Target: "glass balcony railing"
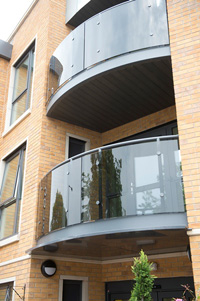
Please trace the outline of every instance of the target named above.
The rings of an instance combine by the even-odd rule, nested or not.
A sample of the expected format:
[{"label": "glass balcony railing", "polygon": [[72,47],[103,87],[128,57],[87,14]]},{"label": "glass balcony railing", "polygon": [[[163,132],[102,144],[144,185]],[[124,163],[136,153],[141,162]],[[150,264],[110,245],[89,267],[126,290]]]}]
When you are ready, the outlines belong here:
[{"label": "glass balcony railing", "polygon": [[185,211],[182,178],[181,163],[178,142],[178,136],[167,136],[163,137],[151,138],[129,141],[111,145],[92,150],[72,158],[59,165],[49,172],[41,181],[38,212],[38,229],[37,233],[38,237],[47,234],[52,231],[77,224],[96,221],[102,219],[107,219],[131,216],[147,215],[167,213],[177,213]]}]

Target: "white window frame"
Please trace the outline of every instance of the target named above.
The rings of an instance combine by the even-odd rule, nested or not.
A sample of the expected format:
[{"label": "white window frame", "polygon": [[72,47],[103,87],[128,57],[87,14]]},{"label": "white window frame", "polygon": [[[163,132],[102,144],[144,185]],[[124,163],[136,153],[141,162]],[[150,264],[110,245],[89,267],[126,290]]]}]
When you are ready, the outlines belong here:
[{"label": "white window frame", "polygon": [[[15,288],[15,284],[16,278],[14,277],[10,277],[12,278],[0,279],[0,285],[6,283],[13,282],[13,288]],[[16,300],[15,299],[15,293],[13,290],[12,295],[12,301]]]},{"label": "white window frame", "polygon": [[69,280],[82,281],[82,301],[88,301],[88,277],[73,276],[67,275],[61,275],[59,281],[59,296],[58,301],[63,301],[63,280]]},{"label": "white window frame", "polygon": [[18,144],[12,149],[4,156],[1,158],[0,165],[0,187],[1,187],[3,179],[4,172],[6,164],[6,159],[11,155],[16,152],[16,150],[23,146],[25,143],[26,145],[26,151],[24,160],[24,170],[22,188],[22,192],[20,209],[19,216],[19,224],[18,233],[14,234],[14,235],[4,239],[0,240],[0,247],[2,247],[9,244],[14,242],[19,241],[20,237],[21,223],[22,212],[23,202],[24,190],[24,186],[26,175],[27,154],[28,152],[28,137],[26,138]]},{"label": "white window frame", "polygon": [[[33,90],[35,78],[35,72],[36,56],[37,36],[35,36],[26,47],[20,54],[13,63],[11,67],[10,77],[8,94],[7,109],[6,117],[5,122],[5,126],[4,131],[2,135],[3,137],[8,133],[14,128],[31,113],[32,107]],[[14,122],[10,125],[11,116],[12,112],[12,103],[14,87],[15,79],[15,73],[16,69],[15,66],[18,61],[23,58],[24,54],[33,43],[34,43],[35,52],[34,56],[33,73],[32,85],[30,93],[30,105],[28,109]]]},{"label": "white window frame", "polygon": [[71,134],[72,133],[67,133],[66,136],[66,142],[65,155],[65,159],[68,159],[69,157],[69,139],[70,137],[73,138],[80,140],[85,141],[85,151],[91,150],[90,149],[90,139],[77,135]]}]

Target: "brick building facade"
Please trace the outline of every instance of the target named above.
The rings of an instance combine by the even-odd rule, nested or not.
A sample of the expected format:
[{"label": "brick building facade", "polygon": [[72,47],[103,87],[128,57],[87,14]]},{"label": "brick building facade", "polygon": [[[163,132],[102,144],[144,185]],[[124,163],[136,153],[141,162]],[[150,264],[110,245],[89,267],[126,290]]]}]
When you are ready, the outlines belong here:
[{"label": "brick building facade", "polygon": [[[157,267],[154,272],[157,277],[152,299],[181,297],[181,284],[191,283],[197,293],[200,283],[200,222],[199,187],[200,105],[198,97],[200,92],[199,51],[200,4],[198,0],[170,0],[102,1],[101,5],[95,0],[82,2],[73,0],[35,0],[9,40],[0,44],[0,230],[0,299],[21,300],[11,287],[27,300],[107,300],[128,300],[133,277],[131,271],[132,258],[142,249],[148,254],[149,260],[156,263]],[[47,260],[53,260],[58,268],[54,276],[47,278],[41,272],[41,265]],[[1,53],[10,47],[13,51],[9,58]],[[191,253],[191,261],[188,256],[188,249]]]}]

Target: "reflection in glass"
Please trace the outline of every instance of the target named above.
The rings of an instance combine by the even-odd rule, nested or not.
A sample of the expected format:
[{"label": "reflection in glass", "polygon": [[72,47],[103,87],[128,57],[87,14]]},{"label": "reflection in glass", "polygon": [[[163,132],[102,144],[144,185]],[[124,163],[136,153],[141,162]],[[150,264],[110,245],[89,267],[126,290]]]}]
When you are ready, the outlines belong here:
[{"label": "reflection in glass", "polygon": [[51,183],[52,183],[50,188],[51,194],[50,211],[50,215],[49,226],[51,230],[55,230],[67,226],[67,191],[68,167],[66,163],[58,168],[52,171],[51,176]]},{"label": "reflection in glass", "polygon": [[13,103],[11,118],[11,124],[21,116],[26,110],[27,91],[25,91],[25,93],[17,100]]},{"label": "reflection in glass", "polygon": [[[119,146],[111,149],[103,149],[98,152],[80,155],[80,158],[75,158],[52,170],[47,177],[50,184],[46,183],[42,185],[47,187],[48,192],[45,198],[46,203],[45,216],[45,223],[48,224],[48,230],[53,230],[82,222],[93,221],[104,218],[113,218],[117,217],[163,213],[170,212],[168,213],[184,212],[184,206],[182,182],[182,176],[180,156],[178,148],[177,137],[168,139],[158,139],[139,142],[128,145]],[[47,211],[51,213],[46,217]]]},{"label": "reflection in glass", "polygon": [[14,98],[15,99],[26,89],[27,85],[28,67],[28,56],[23,62],[16,70],[15,81]]},{"label": "reflection in glass", "polygon": [[[136,183],[136,187],[148,185],[150,184],[159,182],[159,172],[158,161],[158,157],[155,153],[155,155],[147,155],[147,154],[140,157],[136,157],[135,160],[135,165]],[[149,152],[148,150],[147,153]]]},{"label": "reflection in glass", "polygon": [[63,199],[62,194],[58,191],[57,190],[56,195],[55,201],[54,203],[52,216],[51,223],[51,231],[67,226],[67,218],[65,209],[63,203]]},{"label": "reflection in glass", "polygon": [[50,89],[48,97],[49,96],[50,98],[51,94],[52,94],[56,91],[60,84],[60,79],[63,71],[63,67],[59,60],[54,56],[52,56],[50,62],[50,66],[49,81],[49,85]]},{"label": "reflection in glass", "polygon": [[0,239],[13,235],[13,232],[15,220],[15,215],[16,203],[14,203],[8,207],[4,208],[1,213],[1,222],[0,235]]},{"label": "reflection in glass", "polygon": [[158,188],[156,189],[148,190],[141,192],[137,193],[137,214],[150,214],[159,213],[160,211],[161,204],[160,193],[160,189]]},{"label": "reflection in glass", "polygon": [[103,195],[103,199],[106,206],[106,212],[104,212],[106,218],[111,217],[117,217],[125,215],[125,209],[123,208],[122,199],[122,185],[121,178],[122,164],[122,160],[124,159],[121,152],[120,153],[120,149],[115,149],[117,150],[109,150],[103,151],[102,156],[102,163]]},{"label": "reflection in glass", "polygon": [[16,194],[14,190],[15,186],[17,172],[19,159],[19,154],[16,156],[6,164],[4,175],[3,185],[2,186],[0,198],[0,203],[12,197]]},{"label": "reflection in glass", "polygon": [[4,301],[8,301],[12,300],[12,293],[13,291],[12,286],[13,288],[12,282],[8,283],[0,284],[0,300]]},{"label": "reflection in glass", "polygon": [[82,208],[81,219],[83,222],[91,220],[95,220],[99,218],[99,208],[98,204],[99,198],[99,157],[98,153],[95,153],[90,155],[82,157],[82,163],[81,192]]}]

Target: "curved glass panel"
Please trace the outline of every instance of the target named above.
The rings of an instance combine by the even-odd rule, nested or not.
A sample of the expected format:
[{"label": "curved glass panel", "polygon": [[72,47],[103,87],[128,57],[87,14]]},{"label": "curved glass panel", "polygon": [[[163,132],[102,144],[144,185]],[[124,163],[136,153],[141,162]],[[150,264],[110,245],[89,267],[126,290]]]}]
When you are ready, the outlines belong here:
[{"label": "curved glass panel", "polygon": [[185,211],[184,204],[184,194],[182,182],[182,178],[181,163],[178,144],[178,137],[170,136],[166,137],[152,138],[126,142],[104,147],[90,152],[81,154],[79,158],[75,157],[52,170],[41,182],[41,188],[38,215],[40,227],[39,231],[39,235],[45,234],[51,231],[83,222],[91,222],[100,219],[105,219],[130,216],[134,216],[165,213],[177,213]]}]

